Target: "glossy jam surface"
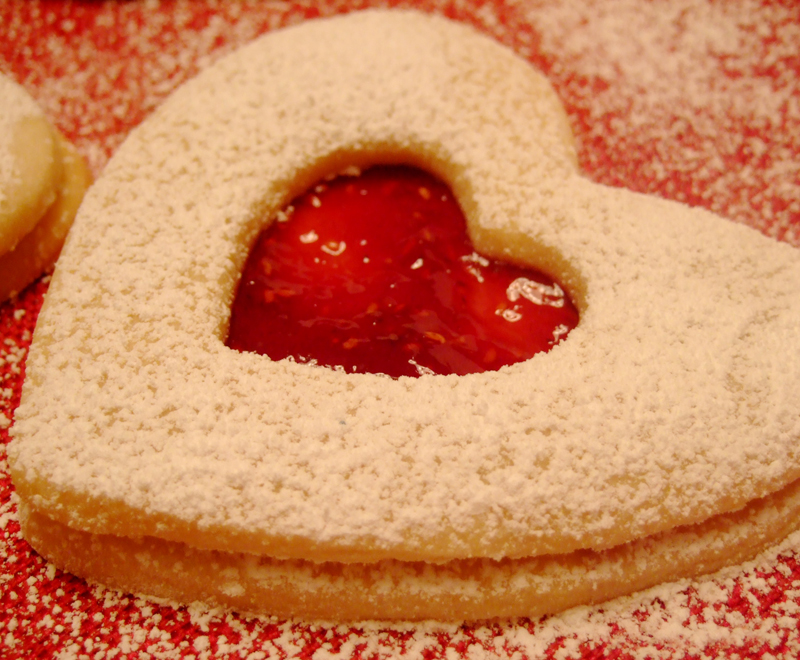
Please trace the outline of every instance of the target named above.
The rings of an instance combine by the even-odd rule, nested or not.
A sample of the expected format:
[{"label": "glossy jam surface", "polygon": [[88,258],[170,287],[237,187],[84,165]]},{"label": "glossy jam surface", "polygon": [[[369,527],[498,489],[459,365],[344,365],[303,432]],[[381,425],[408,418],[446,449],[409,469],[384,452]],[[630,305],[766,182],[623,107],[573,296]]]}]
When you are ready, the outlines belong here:
[{"label": "glossy jam surface", "polygon": [[491,370],[527,359],[561,341],[578,322],[578,313],[564,291],[551,279],[533,270],[486,259],[475,252],[466,233],[465,219],[447,186],[425,173],[410,167],[374,167],[357,176],[342,176],[319,185],[301,196],[259,236],[248,258],[233,305],[227,346],[239,350],[264,354],[275,360],[287,358],[350,372],[382,373],[394,377],[432,373],[460,375]]}]

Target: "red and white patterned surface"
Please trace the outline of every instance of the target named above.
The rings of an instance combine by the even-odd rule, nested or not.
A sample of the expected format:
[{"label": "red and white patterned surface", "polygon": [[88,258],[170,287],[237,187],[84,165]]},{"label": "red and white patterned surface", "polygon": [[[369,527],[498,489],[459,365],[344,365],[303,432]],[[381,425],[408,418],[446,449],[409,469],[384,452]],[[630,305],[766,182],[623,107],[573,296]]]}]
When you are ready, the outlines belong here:
[{"label": "red and white patterned surface", "polygon": [[[381,3],[354,0],[230,2],[37,2],[0,0],[0,70],[23,84],[60,129],[86,157],[97,176],[130,129],[139,123],[178,85],[223,54],[269,30],[314,17],[376,5],[414,6],[473,24],[526,57],[549,76],[567,107],[578,141],[583,171],[596,181],[700,205],[800,248],[800,6],[797,2],[686,0],[651,2],[640,0],[433,0]],[[800,656],[800,534],[749,564],[700,580],[666,585],[632,597],[539,620],[502,621],[487,625],[370,623],[354,626],[247,618],[197,607],[177,607],[92,586],[53,568],[33,553],[19,534],[15,499],[3,451],[0,463],[0,658],[316,658],[691,658],[722,657],[793,658]],[[0,308],[0,440],[5,446],[24,376],[24,361],[47,282],[42,280]]]}]

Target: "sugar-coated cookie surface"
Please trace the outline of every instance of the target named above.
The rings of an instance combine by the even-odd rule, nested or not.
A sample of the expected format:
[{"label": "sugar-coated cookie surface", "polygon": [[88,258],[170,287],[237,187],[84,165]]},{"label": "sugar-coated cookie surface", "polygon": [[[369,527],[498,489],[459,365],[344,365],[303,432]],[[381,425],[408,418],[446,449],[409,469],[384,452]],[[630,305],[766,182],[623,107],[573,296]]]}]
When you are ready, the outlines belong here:
[{"label": "sugar-coated cookie surface", "polygon": [[[269,35],[223,60],[184,87],[129,138],[85,200],[39,319],[9,453],[14,484],[26,506],[78,531],[177,540],[198,548],[302,559],[352,561],[524,557],[610,547],[740,508],[800,478],[797,441],[800,436],[800,300],[800,261],[797,252],[703,211],[590,183],[579,176],[562,109],[544,78],[500,46],[460,25],[411,13],[368,12],[306,24]],[[263,222],[317,178],[348,166],[392,161],[418,164],[447,180],[465,210],[473,242],[481,252],[531,263],[561,279],[581,307],[581,324],[556,349],[495,373],[399,380],[342,374],[229,350],[222,343],[240,265]]]}]

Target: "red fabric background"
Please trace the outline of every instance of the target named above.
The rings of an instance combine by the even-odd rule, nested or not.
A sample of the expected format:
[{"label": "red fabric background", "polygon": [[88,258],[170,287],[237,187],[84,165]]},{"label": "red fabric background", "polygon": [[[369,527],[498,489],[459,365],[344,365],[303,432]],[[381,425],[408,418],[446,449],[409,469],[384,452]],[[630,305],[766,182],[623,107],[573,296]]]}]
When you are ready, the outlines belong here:
[{"label": "red fabric background", "polygon": [[[529,1],[423,0],[396,4],[442,13],[473,24],[516,50],[549,76],[565,103],[577,137],[584,172],[597,181],[702,206],[800,247],[800,9],[795,2],[683,0],[655,3],[632,0]],[[430,658],[605,658],[798,657],[800,653],[800,536],[747,565],[707,579],[665,586],[634,597],[541,620],[506,621],[489,625],[371,624],[355,627],[254,619],[196,608],[177,608],[88,585],[45,564],[20,537],[14,497],[3,452],[0,471],[0,658],[371,658],[400,656]],[[266,31],[304,19],[375,4],[346,0],[226,3],[208,0],[201,2],[0,2],[0,70],[25,86],[65,135],[79,147],[97,175],[120,142],[170,91],[220,55]],[[5,445],[22,384],[25,354],[47,284],[42,280],[0,308],[0,439]]]}]

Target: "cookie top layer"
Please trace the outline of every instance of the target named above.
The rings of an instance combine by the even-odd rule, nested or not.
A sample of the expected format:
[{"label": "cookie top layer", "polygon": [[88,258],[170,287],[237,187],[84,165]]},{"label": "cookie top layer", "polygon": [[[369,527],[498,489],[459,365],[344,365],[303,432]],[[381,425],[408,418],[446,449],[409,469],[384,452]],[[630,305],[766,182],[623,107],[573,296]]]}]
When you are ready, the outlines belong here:
[{"label": "cookie top layer", "polygon": [[58,157],[55,133],[37,104],[19,84],[0,74],[0,255],[10,252],[24,236],[29,233],[56,197],[61,178],[60,161]]},{"label": "cookie top layer", "polygon": [[[128,139],[85,199],[39,319],[9,455],[15,486],[27,504],[79,529],[128,535],[148,534],[204,547],[324,560],[420,559],[433,561],[472,556],[525,556],[606,547],[735,509],[800,477],[797,441],[800,436],[800,260],[797,251],[700,210],[589,183],[577,171],[562,107],[544,78],[507,50],[462,25],[413,13],[376,11],[311,22],[268,35],[210,68],[179,91]],[[484,254],[528,262],[563,281],[581,308],[581,324],[554,350],[494,373],[392,380],[373,375],[351,375],[229,350],[223,344],[230,303],[244,257],[264,221],[315,180],[347,166],[389,162],[417,164],[447,180],[464,209],[474,244]]]}]

